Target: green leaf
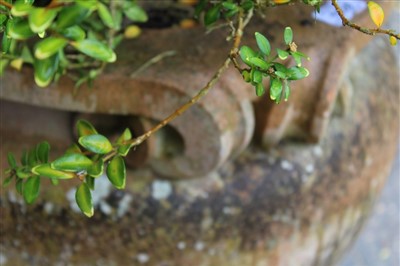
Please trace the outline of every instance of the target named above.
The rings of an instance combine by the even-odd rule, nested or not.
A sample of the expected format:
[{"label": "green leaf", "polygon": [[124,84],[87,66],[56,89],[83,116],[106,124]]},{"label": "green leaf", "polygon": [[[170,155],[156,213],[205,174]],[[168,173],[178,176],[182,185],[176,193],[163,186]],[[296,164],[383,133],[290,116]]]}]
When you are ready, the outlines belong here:
[{"label": "green leaf", "polygon": [[283,73],[287,75],[289,74],[289,69],[285,66],[283,64],[277,63],[273,63],[274,68],[275,70]]},{"label": "green leaf", "polygon": [[9,19],[7,25],[7,33],[8,37],[18,40],[24,40],[29,38],[33,36],[34,34],[30,28],[29,24],[27,20],[23,20]]},{"label": "green leaf", "polygon": [[75,197],[77,204],[82,212],[88,217],[92,217],[94,213],[94,212],[91,193],[89,187],[86,183],[82,183],[77,189],[76,192]]},{"label": "green leaf", "polygon": [[80,137],[90,135],[98,134],[96,130],[93,125],[89,122],[85,120],[78,120],[77,124],[76,125],[79,138]]},{"label": "green leaf", "polygon": [[247,46],[242,46],[239,51],[239,54],[243,62],[249,65],[251,64],[249,60],[249,59],[257,56],[257,53],[249,47]]},{"label": "green leaf", "polygon": [[31,4],[27,3],[23,0],[17,0],[13,5],[11,9],[11,14],[15,17],[19,17],[28,15],[29,12],[34,8]]},{"label": "green leaf", "polygon": [[98,2],[97,7],[98,13],[100,18],[105,25],[110,28],[114,28],[115,27],[114,23],[113,18],[110,12],[106,6],[100,2]]},{"label": "green leaf", "polygon": [[40,8],[34,8],[33,10],[29,12],[29,17],[28,17],[31,30],[36,33],[40,33],[44,31],[50,26],[57,15],[59,9],[53,8],[54,9]]},{"label": "green leaf", "polygon": [[288,44],[292,43],[293,39],[293,32],[291,28],[290,27],[286,27],[284,31],[284,40],[287,45],[290,45]]},{"label": "green leaf", "polygon": [[23,179],[17,179],[15,186],[16,186],[16,190],[21,196],[23,193]]},{"label": "green leaf", "polygon": [[265,56],[269,56],[271,49],[270,43],[269,42],[267,38],[258,32],[256,32],[255,35],[256,41],[258,46],[260,50],[264,55]]},{"label": "green leaf", "polygon": [[124,161],[122,157],[120,156],[115,156],[111,161],[108,166],[107,169],[107,176],[110,181],[117,189],[121,189],[125,188],[126,176],[126,170]]},{"label": "green leaf", "polygon": [[279,71],[275,71],[274,74],[278,77],[282,79],[286,79],[287,77],[285,73]]},{"label": "green leaf", "polygon": [[306,68],[302,67],[295,66],[288,69],[288,80],[299,80],[304,78],[308,76],[309,75],[309,71]]},{"label": "green leaf", "polygon": [[117,144],[121,144],[125,143],[125,142],[130,140],[132,137],[132,136],[131,132],[129,128],[126,128],[122,134],[117,140]]},{"label": "green leaf", "polygon": [[73,144],[69,147],[67,149],[65,153],[65,154],[78,153],[82,153],[82,152],[77,144],[73,143],[75,144]]},{"label": "green leaf", "polygon": [[51,165],[52,164],[41,164],[34,167],[33,167],[31,171],[36,175],[37,175],[50,178],[53,179],[71,179],[75,177],[75,175],[74,173],[57,170],[52,168]]},{"label": "green leaf", "polygon": [[285,51],[286,50],[277,49],[278,57],[282,60],[288,59],[286,58],[289,56],[289,52]]},{"label": "green leaf", "polygon": [[131,21],[136,22],[142,22],[140,23],[146,22],[148,21],[148,17],[146,13],[141,7],[136,4],[131,2],[127,2],[123,10],[124,13]]},{"label": "green leaf", "polygon": [[122,145],[118,147],[118,154],[122,156],[126,156],[129,152],[129,150],[134,146],[131,144],[124,144],[126,145]]},{"label": "green leaf", "polygon": [[280,79],[276,78],[272,78],[270,84],[270,98],[273,100],[277,100],[280,96],[282,92],[282,81]]},{"label": "green leaf", "polygon": [[10,184],[14,177],[14,175],[10,175],[12,176],[9,176],[3,180],[2,186],[5,187],[6,187]]},{"label": "green leaf", "polygon": [[253,8],[254,6],[254,4],[252,0],[246,0],[248,1],[244,1],[241,5],[242,8],[246,11],[247,11]]},{"label": "green leaf", "polygon": [[47,163],[48,162],[48,158],[50,149],[50,144],[46,141],[39,143],[36,148],[36,154],[39,161],[43,163]]},{"label": "green leaf", "polygon": [[206,12],[204,18],[204,22],[206,26],[209,26],[216,22],[220,17],[220,7],[221,6],[217,5],[215,6],[214,6]]},{"label": "green leaf", "polygon": [[73,5],[71,6],[63,7],[59,14],[57,18],[56,24],[56,28],[59,29],[64,29],[75,25],[79,25],[83,20],[87,18],[90,13],[89,9],[79,5]]},{"label": "green leaf", "polygon": [[32,204],[37,198],[39,196],[40,184],[40,177],[38,176],[33,176],[29,178],[28,178],[23,187],[23,191],[22,192],[24,199],[28,204]]},{"label": "green leaf", "polygon": [[245,82],[249,82],[251,81],[251,77],[249,72],[245,70],[242,72],[242,76]]},{"label": "green leaf", "polygon": [[257,83],[255,89],[256,87],[256,94],[257,96],[261,96],[265,93],[265,89],[262,83]]},{"label": "green leaf", "polygon": [[22,57],[23,61],[31,64],[34,64],[34,58],[33,58],[28,46],[26,45],[25,45],[22,50],[21,55],[21,59]]},{"label": "green leaf", "polygon": [[75,25],[65,29],[60,32],[64,37],[70,40],[77,41],[79,41],[85,39],[86,35],[85,31],[80,27],[76,25]]},{"label": "green leaf", "polygon": [[89,39],[85,39],[83,40],[70,43],[76,48],[76,49],[85,54],[93,58],[98,59],[102,61],[109,62],[115,62],[116,60],[116,55],[113,50],[103,43],[96,40]]},{"label": "green leaf", "polygon": [[59,170],[68,171],[78,172],[79,171],[86,170],[86,171],[92,166],[93,162],[89,158],[82,154],[65,154],[65,155],[57,159],[51,163],[51,168]]},{"label": "green leaf", "polygon": [[[12,42],[14,40],[10,38],[6,35],[8,34],[3,34],[2,43],[2,53],[5,54],[3,53],[8,53]],[[1,62],[7,61],[6,60],[2,58]]]},{"label": "green leaf", "polygon": [[310,60],[310,58],[304,54],[303,54],[299,52],[290,52],[290,53],[294,59],[297,65],[298,66],[300,67],[302,63],[302,58],[307,58],[305,59]]},{"label": "green leaf", "polygon": [[37,155],[36,152],[36,148],[33,148],[29,150],[28,157],[28,165],[31,167],[35,165],[38,161]]},{"label": "green leaf", "polygon": [[25,166],[28,164],[28,154],[26,150],[23,150],[21,157],[21,158],[20,160],[22,165]]},{"label": "green leaf", "polygon": [[34,73],[35,83],[40,87],[44,87],[48,86],[51,82],[58,68],[59,64],[59,59],[57,54],[42,60],[37,59],[34,63]]},{"label": "green leaf", "polygon": [[109,153],[113,149],[112,145],[108,139],[104,136],[99,134],[95,134],[93,135],[89,135],[80,137],[78,141],[82,146],[90,151],[91,151],[98,154],[104,154]]},{"label": "green leaf", "polygon": [[223,2],[222,5],[225,9],[230,10],[234,10],[238,8],[236,4],[231,2]]},{"label": "green leaf", "polygon": [[13,154],[9,152],[7,155],[7,157],[8,163],[11,169],[15,169],[17,166],[16,160]]},{"label": "green leaf", "polygon": [[0,13],[0,25],[2,26],[5,21],[6,23],[6,21],[8,18],[8,16],[4,14]]},{"label": "green leaf", "polygon": [[31,172],[27,172],[27,169],[25,168],[17,168],[16,173],[17,176],[21,179],[29,178],[31,176]]},{"label": "green leaf", "polygon": [[252,81],[257,84],[257,83],[261,83],[262,81],[262,73],[260,71],[256,70],[252,72],[254,73],[253,74]]},{"label": "green leaf", "polygon": [[92,177],[96,178],[102,175],[104,170],[104,161],[101,159],[97,160],[99,161],[94,162],[92,166],[88,169],[88,175],[92,176]]},{"label": "green leaf", "polygon": [[285,94],[284,99],[286,101],[287,101],[290,95],[290,88],[288,82],[284,82],[284,88],[285,86],[284,96]]},{"label": "green leaf", "polygon": [[97,5],[98,0],[75,0],[76,4],[77,2],[78,7],[83,7],[89,9],[95,9],[95,8]]},{"label": "green leaf", "polygon": [[272,64],[269,64],[265,61],[263,59],[256,57],[252,57],[254,58],[250,58],[249,61],[251,64],[257,67],[258,67],[263,70],[268,70],[271,65]]},{"label": "green leaf", "polygon": [[37,43],[34,54],[37,59],[45,59],[53,55],[59,51],[59,50],[64,48],[65,45],[67,45],[67,40],[63,38],[55,37],[51,36]]},{"label": "green leaf", "polygon": [[86,176],[85,179],[86,184],[88,185],[89,189],[93,191],[95,188],[95,178],[94,178],[90,176]]}]

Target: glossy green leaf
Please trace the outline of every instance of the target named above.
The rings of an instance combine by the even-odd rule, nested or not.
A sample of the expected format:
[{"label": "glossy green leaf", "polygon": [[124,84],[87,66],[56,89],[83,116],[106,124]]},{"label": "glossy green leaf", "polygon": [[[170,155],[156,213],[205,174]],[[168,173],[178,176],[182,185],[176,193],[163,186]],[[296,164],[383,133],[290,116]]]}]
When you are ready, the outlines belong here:
[{"label": "glossy green leaf", "polygon": [[36,164],[38,161],[36,150],[36,148],[33,148],[29,150],[28,155],[28,165],[32,167],[32,166],[36,165]]},{"label": "glossy green leaf", "polygon": [[204,18],[204,22],[206,26],[209,26],[216,22],[220,17],[220,7],[221,6],[217,5],[209,9],[205,14]]},{"label": "glossy green leaf", "polygon": [[254,50],[247,46],[242,46],[239,51],[239,54],[243,62],[249,65],[251,64],[249,60],[249,59],[257,56],[257,54]]},{"label": "glossy green leaf", "polygon": [[117,152],[118,150],[118,154],[122,156],[126,156],[129,152],[132,147],[132,144],[127,144],[119,146]]},{"label": "glossy green leaf", "polygon": [[[7,34],[3,34],[2,41],[2,53],[8,53],[9,50],[13,39],[8,37]],[[6,60],[2,58],[1,62],[5,62]]]},{"label": "glossy green leaf", "polygon": [[250,58],[249,61],[251,64],[257,67],[258,67],[263,70],[268,70],[271,65],[267,63],[267,62],[262,59],[257,57],[252,57],[254,58]]},{"label": "glossy green leaf", "polygon": [[302,67],[295,66],[288,69],[289,74],[288,75],[288,80],[299,80],[304,78],[308,76],[309,75],[309,71],[306,68]]},{"label": "glossy green leaf", "polygon": [[282,60],[288,59],[286,58],[289,56],[289,52],[285,51],[286,50],[277,49],[278,57]]},{"label": "glossy green leaf", "polygon": [[58,15],[56,23],[56,28],[59,29],[63,29],[76,25],[80,24],[83,20],[87,18],[90,13],[89,9],[79,5],[73,5],[71,6],[63,7],[59,14]]},{"label": "glossy green leaf", "polygon": [[29,203],[27,204],[32,204],[37,198],[39,196],[40,184],[40,177],[38,176],[33,176],[29,178],[28,178],[23,187],[23,195],[25,202]]},{"label": "glossy green leaf", "polygon": [[104,170],[104,161],[101,159],[97,160],[99,161],[94,162],[92,166],[88,169],[88,175],[92,176],[92,177],[96,178],[102,175]]},{"label": "glossy green leaf", "polygon": [[286,27],[284,31],[284,40],[287,45],[288,45],[293,42],[293,32],[291,28],[290,27]]},{"label": "glossy green leaf", "polygon": [[92,217],[94,213],[92,198],[89,186],[85,183],[83,183],[77,188],[76,192],[75,197],[77,204],[82,212],[88,217]]},{"label": "glossy green leaf", "polygon": [[275,71],[274,74],[278,77],[282,79],[286,79],[287,77],[288,76],[284,73],[279,71]]},{"label": "glossy green leaf", "polygon": [[49,154],[50,148],[50,144],[46,141],[39,143],[36,148],[36,154],[39,161],[43,163],[47,163],[48,161]]},{"label": "glossy green leaf", "polygon": [[21,179],[29,178],[32,175],[30,171],[29,171],[25,168],[18,168],[16,171],[16,175]]},{"label": "glossy green leaf", "polygon": [[80,145],[81,145],[88,150],[98,154],[104,154],[109,153],[113,149],[112,145],[108,139],[104,136],[99,134],[94,134],[96,135],[89,135],[80,137],[78,141]]},{"label": "glossy green leaf", "polygon": [[16,168],[17,165],[16,160],[13,154],[9,152],[7,155],[8,164],[12,169]]},{"label": "glossy green leaf", "polygon": [[57,54],[42,60],[37,59],[34,63],[34,76],[36,84],[40,87],[44,87],[48,86],[51,82],[58,68],[59,63],[59,59]]},{"label": "glossy green leaf", "polygon": [[80,137],[90,135],[98,134],[96,130],[93,125],[89,122],[81,119],[80,121],[79,119],[76,125],[79,138]]},{"label": "glossy green leaf", "polygon": [[95,178],[94,178],[91,176],[86,176],[85,179],[85,181],[90,190],[92,190],[92,192],[95,188]]},{"label": "glossy green leaf", "polygon": [[270,82],[270,98],[273,100],[275,100],[279,98],[282,92],[282,83],[280,79],[276,78],[272,78]]},{"label": "glossy green leaf", "polygon": [[143,9],[135,3],[129,2],[127,2],[123,10],[124,13],[131,21],[135,22],[139,22],[144,23],[142,22],[147,22],[148,18],[148,17],[144,9]]},{"label": "glossy green leaf", "polygon": [[29,17],[28,17],[31,30],[36,33],[40,33],[43,32],[50,26],[57,15],[59,9],[53,8],[54,9],[40,8],[34,8],[33,10],[29,12]]},{"label": "glossy green leaf", "polygon": [[245,70],[245,71],[242,72],[242,76],[245,82],[249,82],[251,81],[251,77],[249,72]]},{"label": "glossy green leaf", "polygon": [[261,96],[265,93],[265,89],[262,83],[257,83],[255,89],[256,87],[256,94],[257,96]]},{"label": "glossy green leaf", "polygon": [[0,26],[1,26],[7,21],[8,17],[7,15],[0,13]]},{"label": "glossy green leaf", "polygon": [[258,32],[256,32],[255,35],[256,41],[258,46],[260,50],[263,54],[265,56],[269,56],[271,49],[270,43],[269,42],[267,38]]},{"label": "glossy green leaf", "polygon": [[7,33],[8,37],[18,40],[24,40],[29,38],[33,36],[35,34],[34,33],[30,28],[29,24],[27,20],[23,20],[9,19],[9,20],[7,24]]},{"label": "glossy green leaf", "polygon": [[13,5],[11,9],[11,14],[15,17],[19,17],[28,15],[29,12],[34,8],[31,4],[27,3],[23,0],[17,0]]},{"label": "glossy green leaf", "polygon": [[34,58],[33,58],[30,50],[28,46],[26,45],[25,45],[22,50],[21,55],[22,60],[23,58],[23,62],[28,62],[26,63],[34,64]]},{"label": "glossy green leaf", "polygon": [[132,138],[132,134],[129,128],[126,128],[122,134],[117,140],[118,145],[119,144],[122,144],[126,142],[127,141],[128,141]]},{"label": "glossy green leaf", "polygon": [[121,189],[125,188],[126,176],[126,170],[124,160],[121,156],[115,156],[111,161],[108,166],[107,169],[107,176],[110,181],[117,189]]},{"label": "glossy green leaf", "polygon": [[97,7],[98,8],[97,10],[100,18],[105,25],[110,28],[114,28],[114,22],[112,16],[110,12],[106,6],[100,2],[98,2]]},{"label": "glossy green leaf", "polygon": [[9,185],[14,178],[14,175],[10,175],[12,176],[9,176],[3,180],[2,186],[5,187],[9,186]]},{"label": "glossy green leaf", "polygon": [[34,54],[37,59],[45,59],[53,55],[59,51],[59,50],[64,48],[65,45],[67,45],[67,40],[63,38],[55,37],[51,36],[37,43]]},{"label": "glossy green leaf", "polygon": [[273,63],[274,68],[275,70],[283,73],[287,75],[288,75],[289,71],[289,69],[285,66],[283,64],[277,63]]},{"label": "glossy green leaf", "polygon": [[246,0],[248,1],[244,1],[241,5],[242,8],[246,11],[247,11],[253,8],[254,6],[254,4],[252,0]]},{"label": "glossy green leaf", "polygon": [[254,73],[253,74],[252,81],[257,84],[257,83],[261,83],[262,81],[262,73],[260,71],[256,70],[252,72]]},{"label": "glossy green leaf", "polygon": [[89,39],[85,39],[83,40],[70,43],[76,48],[76,49],[85,54],[96,59],[97,59],[108,62],[115,62],[116,60],[116,55],[113,50],[103,43],[96,40]]},{"label": "glossy green leaf", "polygon": [[74,154],[70,153],[72,154],[66,154],[63,156],[57,159],[51,163],[51,167],[54,169],[66,171],[71,171],[76,172],[84,170],[86,170],[86,171],[92,166],[93,162],[89,158],[82,154]]},{"label": "glossy green leaf", "polygon": [[97,7],[98,0],[75,0],[76,4],[77,2],[78,7],[90,9],[95,9],[96,5]]},{"label": "glossy green leaf", "polygon": [[295,61],[298,67],[299,65],[299,68],[302,64],[302,59],[305,58],[308,60],[310,60],[310,58],[304,54],[303,54],[299,52],[290,52],[290,53]]},{"label": "glossy green leaf", "polygon": [[65,29],[60,32],[64,37],[70,40],[77,41],[79,41],[85,39],[86,35],[85,31],[80,27],[76,25],[74,26],[72,26]]},{"label": "glossy green leaf", "polygon": [[52,164],[41,164],[34,167],[33,167],[31,171],[36,175],[37,175],[53,179],[71,179],[75,177],[75,175],[74,173],[57,170],[52,168],[51,165]]}]

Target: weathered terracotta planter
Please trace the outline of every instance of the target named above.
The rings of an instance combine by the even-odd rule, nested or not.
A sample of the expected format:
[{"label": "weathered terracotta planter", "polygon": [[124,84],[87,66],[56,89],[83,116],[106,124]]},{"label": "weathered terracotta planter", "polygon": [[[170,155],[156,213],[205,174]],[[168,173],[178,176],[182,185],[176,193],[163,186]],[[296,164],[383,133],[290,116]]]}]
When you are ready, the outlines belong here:
[{"label": "weathered terracotta planter", "polygon": [[[398,87],[397,79],[398,65],[385,41],[377,38],[360,51],[365,37],[320,24],[306,23],[311,10],[298,10],[299,14],[286,16],[291,9],[284,8],[264,21],[255,21],[248,31],[268,33],[274,42],[280,42],[282,17],[288,17],[288,23],[299,35],[298,45],[314,59],[307,63],[313,75],[306,81],[295,84],[291,101],[275,106],[264,99],[255,101],[252,89],[245,86],[233,68],[201,103],[173,123],[171,127],[152,139],[138,154],[145,158],[141,166],[130,170],[126,191],[116,191],[100,180],[97,184],[95,217],[88,219],[78,213],[73,204],[73,188],[77,183],[42,187],[42,196],[34,206],[26,206],[12,189],[1,190],[1,256],[6,265],[328,265],[336,261],[358,233],[385,181],[397,146],[399,124]],[[7,72],[2,81],[1,91],[2,135],[1,159],[2,170],[6,167],[6,151],[18,152],[44,138],[52,142],[55,154],[60,154],[73,138],[70,126],[76,117],[89,116],[112,133],[130,124],[143,131],[154,120],[160,120],[185,101],[205,83],[229,50],[219,30],[203,37],[200,29],[183,30],[172,28],[167,30],[145,32],[139,41],[123,44],[119,53],[119,64],[110,67],[107,73],[96,81],[93,89],[82,88],[76,95],[71,95],[73,83],[66,79],[46,90],[34,87],[30,73]],[[152,56],[171,49],[178,51],[177,55],[162,61],[131,79],[130,74]],[[106,114],[118,117],[118,123],[113,123]],[[146,50],[140,54],[131,54],[139,48]],[[326,38],[316,38],[321,33],[329,33]],[[164,148],[172,142],[172,148]]]}]

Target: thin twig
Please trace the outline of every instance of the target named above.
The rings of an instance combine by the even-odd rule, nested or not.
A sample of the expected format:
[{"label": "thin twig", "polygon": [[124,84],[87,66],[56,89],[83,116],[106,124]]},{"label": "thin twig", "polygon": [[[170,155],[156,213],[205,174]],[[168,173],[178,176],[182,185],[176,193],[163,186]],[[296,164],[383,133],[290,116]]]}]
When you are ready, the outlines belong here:
[{"label": "thin twig", "polygon": [[252,15],[252,12],[248,12],[245,22],[243,12],[241,11],[238,17],[238,25],[235,34],[235,39],[233,45],[227,58],[220,68],[216,72],[207,84],[192,98],[185,104],[180,107],[170,115],[154,127],[142,135],[130,141],[129,144],[136,146],[140,144],[147,139],[153,134],[179,116],[183,113],[190,107],[199,101],[202,97],[206,95],[219,79],[222,74],[228,67],[231,61],[231,56],[236,57],[238,50],[242,37],[244,28],[247,23],[250,19]]},{"label": "thin twig", "polygon": [[139,73],[143,71],[152,65],[160,61],[164,58],[170,56],[172,56],[176,54],[176,51],[172,50],[170,50],[161,53],[155,56],[142,65],[134,72],[129,76],[132,78],[136,77]]},{"label": "thin twig", "polygon": [[12,9],[13,6],[11,6],[13,5],[3,0],[0,0],[0,5],[3,6],[8,7],[6,8]]},{"label": "thin twig", "polygon": [[345,16],[340,6],[338,5],[337,0],[331,0],[332,4],[335,8],[338,14],[342,21],[343,26],[348,26],[361,32],[370,35],[374,35],[378,33],[383,34],[384,34],[395,37],[396,39],[400,39],[400,34],[395,33],[391,30],[386,30],[378,28],[376,29],[371,29],[362,27],[348,20]]}]

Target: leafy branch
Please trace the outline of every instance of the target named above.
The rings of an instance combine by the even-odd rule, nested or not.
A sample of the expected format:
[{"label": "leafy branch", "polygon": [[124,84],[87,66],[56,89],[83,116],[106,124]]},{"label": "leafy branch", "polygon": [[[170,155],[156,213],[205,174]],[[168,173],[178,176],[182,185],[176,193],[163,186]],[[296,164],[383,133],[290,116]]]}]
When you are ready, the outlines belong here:
[{"label": "leafy branch", "polygon": [[343,11],[336,0],[331,0],[331,2],[342,21],[343,26],[347,26],[359,31],[365,34],[371,35],[380,34],[384,34],[390,36],[390,43],[395,46],[397,42],[400,38],[400,34],[396,33],[392,30],[382,29],[380,28],[383,22],[384,18],[384,12],[382,8],[376,3],[372,1],[369,1],[368,6],[369,11],[371,18],[378,28],[373,29],[371,28],[366,28],[359,25],[348,20],[345,15]]}]

